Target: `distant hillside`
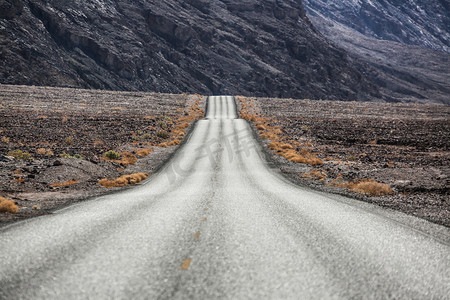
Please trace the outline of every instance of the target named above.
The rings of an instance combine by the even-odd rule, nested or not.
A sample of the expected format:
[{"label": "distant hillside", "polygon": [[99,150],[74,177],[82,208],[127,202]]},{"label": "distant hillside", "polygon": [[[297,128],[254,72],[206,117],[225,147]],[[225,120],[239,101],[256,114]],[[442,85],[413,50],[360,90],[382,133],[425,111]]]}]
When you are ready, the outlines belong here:
[{"label": "distant hillside", "polygon": [[312,16],[321,16],[345,25],[369,37],[386,40],[400,42],[412,45],[416,45],[450,53],[450,0],[373,0],[369,1],[363,0],[304,0],[305,5]]},{"label": "distant hillside", "polygon": [[317,29],[321,31],[325,36],[337,46],[345,50],[354,60],[371,66],[372,71],[368,71],[369,78],[379,87],[384,99],[392,101],[411,102],[430,102],[450,104],[450,56],[449,47],[450,35],[449,31],[450,21],[449,4],[448,0],[415,1],[374,0],[368,1],[330,0],[326,1],[318,0],[304,0],[309,18]]},{"label": "distant hillside", "polygon": [[301,0],[177,0],[157,1],[145,0],[123,1],[114,0],[70,1],[48,0],[0,0],[0,83],[46,85],[121,90],[138,90],[176,93],[185,92],[194,92],[206,94],[238,94],[260,96],[354,100],[380,100],[379,89],[367,79],[366,69],[348,58],[345,52],[332,45],[313,28],[306,15]]}]

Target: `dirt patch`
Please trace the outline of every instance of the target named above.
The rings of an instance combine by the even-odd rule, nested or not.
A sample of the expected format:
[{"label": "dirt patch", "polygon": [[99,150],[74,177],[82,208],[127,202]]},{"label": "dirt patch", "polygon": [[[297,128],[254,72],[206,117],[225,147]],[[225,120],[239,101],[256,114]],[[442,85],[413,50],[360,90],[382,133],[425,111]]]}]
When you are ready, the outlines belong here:
[{"label": "dirt patch", "polygon": [[[153,173],[166,161],[175,150],[195,120],[202,118],[206,98],[198,95],[179,95],[131,92],[118,92],[40,87],[0,85],[0,195],[12,200],[20,207],[17,213],[0,213],[0,225],[20,219],[49,213],[56,208],[94,196],[111,192],[99,185],[99,180],[106,178],[112,179],[136,173]],[[118,159],[109,159],[103,156],[108,151],[113,151],[119,155]]]},{"label": "dirt patch", "polygon": [[[443,105],[395,104],[360,102],[347,102],[238,97],[242,116],[250,121],[266,145],[270,158],[280,166],[282,172],[298,183],[312,186],[318,189],[343,194],[365,201],[374,203],[410,214],[450,227],[450,107]],[[323,163],[314,165],[293,162],[288,160],[292,156],[276,154],[280,149],[273,146],[273,142],[280,144],[286,143],[294,147],[288,151],[299,153],[306,153],[320,159]],[[362,186],[373,188],[374,184],[368,182],[384,184],[392,188],[393,193],[389,194],[386,186],[379,186],[380,190],[386,189],[386,196],[372,196],[355,192]],[[278,140],[274,141],[270,127],[278,131]]]}]

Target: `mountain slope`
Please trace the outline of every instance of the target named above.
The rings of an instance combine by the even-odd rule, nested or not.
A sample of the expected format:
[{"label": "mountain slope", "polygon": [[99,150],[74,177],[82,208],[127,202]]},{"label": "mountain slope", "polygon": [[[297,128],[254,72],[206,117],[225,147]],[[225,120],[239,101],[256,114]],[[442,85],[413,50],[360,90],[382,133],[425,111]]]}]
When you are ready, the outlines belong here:
[{"label": "mountain slope", "polygon": [[160,1],[142,0],[131,1],[103,0],[62,2],[55,0],[0,0],[0,7],[7,7],[0,16],[0,83],[66,86],[122,90],[139,90],[177,93],[182,92],[195,92],[207,94],[238,94],[264,96],[353,100],[373,100],[381,97],[377,87],[365,78],[364,67],[358,66],[341,50],[332,45],[314,29],[307,18],[301,1],[289,0],[221,0]]},{"label": "mountain slope", "polygon": [[450,53],[450,0],[372,0],[368,1],[356,0],[304,0],[305,5],[312,16],[321,16],[336,21],[349,27],[369,37],[400,42],[413,45],[423,46],[432,49]]},{"label": "mountain slope", "polygon": [[[384,99],[392,101],[411,102],[430,102],[450,104],[450,55],[448,51],[449,35],[448,27],[450,23],[442,16],[442,11],[433,16],[431,9],[425,16],[416,13],[422,7],[440,7],[445,11],[444,1],[435,0],[424,3],[420,1],[403,1],[401,6],[398,1],[373,0],[363,3],[359,1],[318,1],[304,0],[311,21],[318,30],[337,46],[345,50],[355,60],[371,66],[373,70],[368,72],[370,79],[379,86]],[[370,26],[376,23],[382,24],[386,29],[382,36],[375,35],[374,30],[378,27]],[[368,17],[365,10],[369,4],[373,9],[374,14]],[[391,11],[384,8],[389,7],[396,14],[394,19]],[[393,33],[392,28],[403,34],[397,35]],[[420,46],[405,44],[415,41]],[[426,26],[420,23],[427,19]],[[386,38],[392,40],[380,40],[380,38]],[[404,37],[405,32],[410,39]],[[397,24],[391,28],[392,23]],[[439,49],[440,51],[430,49]]]}]

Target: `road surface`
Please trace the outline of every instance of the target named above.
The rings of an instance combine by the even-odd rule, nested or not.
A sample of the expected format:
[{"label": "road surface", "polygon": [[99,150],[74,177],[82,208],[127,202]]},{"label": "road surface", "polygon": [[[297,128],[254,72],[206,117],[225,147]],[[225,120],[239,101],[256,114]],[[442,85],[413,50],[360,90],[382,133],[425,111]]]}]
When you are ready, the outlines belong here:
[{"label": "road surface", "polygon": [[428,222],[339,196],[325,194],[296,186],[281,176],[267,164],[248,124],[243,119],[237,119],[235,103],[232,97],[210,97],[205,119],[198,122],[186,142],[160,172],[142,185],[114,194],[93,199],[58,211],[54,214],[18,223],[0,230],[0,299],[349,299],[450,299],[450,262],[449,229]]}]

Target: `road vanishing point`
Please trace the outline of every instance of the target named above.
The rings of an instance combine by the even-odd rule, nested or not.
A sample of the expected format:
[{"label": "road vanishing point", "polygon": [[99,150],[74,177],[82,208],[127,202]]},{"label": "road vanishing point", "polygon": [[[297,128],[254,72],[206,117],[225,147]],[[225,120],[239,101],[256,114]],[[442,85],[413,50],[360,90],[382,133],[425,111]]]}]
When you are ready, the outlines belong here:
[{"label": "road vanishing point", "polygon": [[227,96],[209,97],[205,118],[197,122],[185,142],[159,172],[139,186],[112,194],[95,198],[61,209],[53,214],[16,223],[0,229],[0,299],[450,299],[450,229],[426,221],[349,198],[316,191],[296,185],[285,178],[268,161],[249,124],[238,117],[234,98]]}]

